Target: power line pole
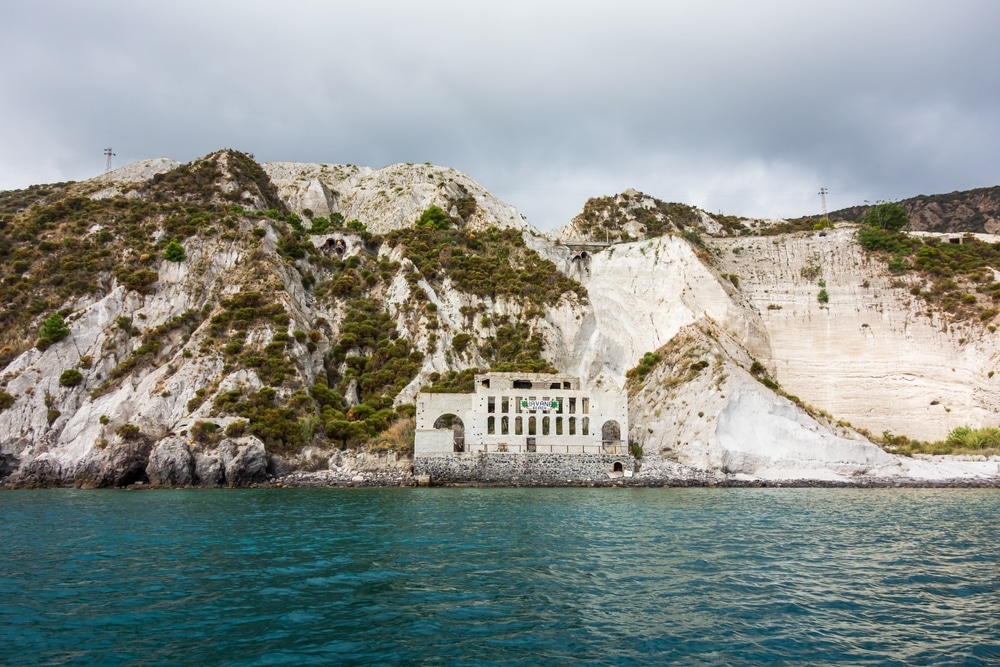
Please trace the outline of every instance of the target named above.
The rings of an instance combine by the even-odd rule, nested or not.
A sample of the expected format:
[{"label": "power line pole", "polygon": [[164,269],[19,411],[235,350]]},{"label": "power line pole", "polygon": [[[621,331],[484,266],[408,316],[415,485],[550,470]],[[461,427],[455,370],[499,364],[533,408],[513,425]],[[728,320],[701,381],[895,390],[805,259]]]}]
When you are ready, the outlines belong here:
[{"label": "power line pole", "polygon": [[116,155],[111,147],[109,147],[103,150],[106,157],[106,163],[105,174],[109,173],[112,169],[112,157]]},{"label": "power line pole", "polygon": [[828,216],[826,198],[828,191],[827,187],[821,187],[819,193],[821,197],[822,206],[823,218],[827,218]]}]

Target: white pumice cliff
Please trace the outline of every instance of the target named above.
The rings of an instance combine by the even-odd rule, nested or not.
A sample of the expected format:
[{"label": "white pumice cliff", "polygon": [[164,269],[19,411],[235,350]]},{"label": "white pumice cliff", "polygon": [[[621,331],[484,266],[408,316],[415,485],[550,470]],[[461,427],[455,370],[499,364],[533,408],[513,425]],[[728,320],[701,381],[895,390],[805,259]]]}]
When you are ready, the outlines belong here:
[{"label": "white pumice cliff", "polygon": [[[39,311],[21,342],[5,341],[12,357],[0,373],[0,386],[11,402],[0,414],[0,481],[22,486],[117,486],[142,481],[156,485],[245,485],[298,471],[322,471],[330,478],[365,481],[379,465],[345,462],[337,444],[379,442],[382,436],[361,434],[358,424],[390,426],[422,387],[452,372],[522,357],[537,343],[542,361],[592,387],[629,388],[629,440],[644,452],[637,479],[686,474],[720,480],[994,480],[1000,477],[1000,460],[981,457],[901,457],[888,453],[854,429],[939,440],[955,427],[995,425],[1000,407],[993,370],[1000,362],[996,339],[985,321],[954,322],[927,307],[897,278],[859,248],[853,227],[771,236],[719,236],[726,228],[704,212],[668,209],[635,192],[620,196],[614,205],[657,212],[635,214],[626,231],[633,240],[591,245],[583,216],[566,228],[542,236],[516,211],[461,172],[431,165],[400,164],[382,168],[272,162],[259,168],[235,154],[224,153],[185,167],[164,159],[136,163],[79,187],[87,199],[107,205],[76,226],[85,241],[108,238],[118,270],[101,272],[95,289]],[[449,213],[451,232],[465,245],[427,255],[420,236],[401,236],[430,205]],[[486,256],[468,254],[501,243],[518,292],[512,292],[494,265],[492,281],[475,278]],[[36,332],[50,310],[62,310],[71,335],[43,349],[34,348]],[[560,274],[581,287],[561,294],[525,289],[516,283],[531,274],[551,289]],[[162,248],[178,228],[186,255],[181,261],[161,260]],[[310,234],[312,221],[337,214],[365,229],[332,227]],[[133,232],[116,228],[129,205],[147,205]],[[67,244],[50,225],[40,232],[53,248]],[[643,225],[663,224],[664,234],[643,239]],[[80,369],[79,385],[60,380],[67,369]],[[649,352],[657,356],[641,374],[634,370]],[[398,460],[393,453],[390,480],[400,481]],[[702,246],[679,232],[700,229]],[[827,303],[817,301],[820,280],[829,294]],[[784,395],[764,385],[762,377],[778,383]],[[130,232],[140,249],[125,247]]]}]

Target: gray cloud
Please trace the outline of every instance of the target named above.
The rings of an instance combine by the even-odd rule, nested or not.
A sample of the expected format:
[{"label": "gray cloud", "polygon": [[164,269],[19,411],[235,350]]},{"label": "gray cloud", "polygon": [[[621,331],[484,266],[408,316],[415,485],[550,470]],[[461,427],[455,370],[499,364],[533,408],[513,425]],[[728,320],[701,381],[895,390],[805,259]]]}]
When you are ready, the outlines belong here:
[{"label": "gray cloud", "polygon": [[1000,4],[987,0],[948,2],[737,2],[509,2],[486,5],[464,2],[176,2],[166,5],[120,1],[7,3],[0,14],[0,188],[93,176],[103,168],[102,148],[111,145],[118,163],[162,155],[185,161],[225,146],[248,150],[263,160],[343,162],[376,166],[403,161],[442,163],[465,171],[544,229],[561,225],[579,210],[586,198],[635,187],[665,199],[743,215],[790,216],[818,212],[818,187],[830,188],[830,206],[1000,184],[997,155],[1000,120],[1000,45],[991,33],[1000,22]]}]

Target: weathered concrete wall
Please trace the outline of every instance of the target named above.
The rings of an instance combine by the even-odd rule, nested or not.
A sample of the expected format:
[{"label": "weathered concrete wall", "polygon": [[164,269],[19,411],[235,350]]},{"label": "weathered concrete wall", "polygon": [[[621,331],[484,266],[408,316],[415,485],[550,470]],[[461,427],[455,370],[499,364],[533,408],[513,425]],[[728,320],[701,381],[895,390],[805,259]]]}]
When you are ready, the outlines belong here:
[{"label": "weathered concrete wall", "polygon": [[419,455],[436,454],[447,454],[454,452],[455,442],[455,435],[453,430],[449,429],[420,429],[416,431],[415,442],[415,454]]},{"label": "weathered concrete wall", "polygon": [[615,463],[620,463],[625,471],[635,471],[635,458],[628,456],[593,454],[489,453],[467,453],[437,456],[415,457],[414,462],[414,475],[430,475],[433,482],[542,483],[554,484],[572,482],[608,480]]}]

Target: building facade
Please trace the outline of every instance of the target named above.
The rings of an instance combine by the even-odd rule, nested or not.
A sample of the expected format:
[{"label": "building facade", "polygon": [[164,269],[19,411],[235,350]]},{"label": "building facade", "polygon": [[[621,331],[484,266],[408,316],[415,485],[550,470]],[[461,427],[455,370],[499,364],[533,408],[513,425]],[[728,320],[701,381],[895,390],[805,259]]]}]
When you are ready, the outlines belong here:
[{"label": "building facade", "polygon": [[566,375],[523,373],[485,373],[475,376],[475,391],[470,394],[418,393],[416,401],[415,457],[430,456],[463,452],[502,453],[603,454],[628,455],[628,431],[627,398],[625,392],[605,392],[580,389],[578,378]]}]

